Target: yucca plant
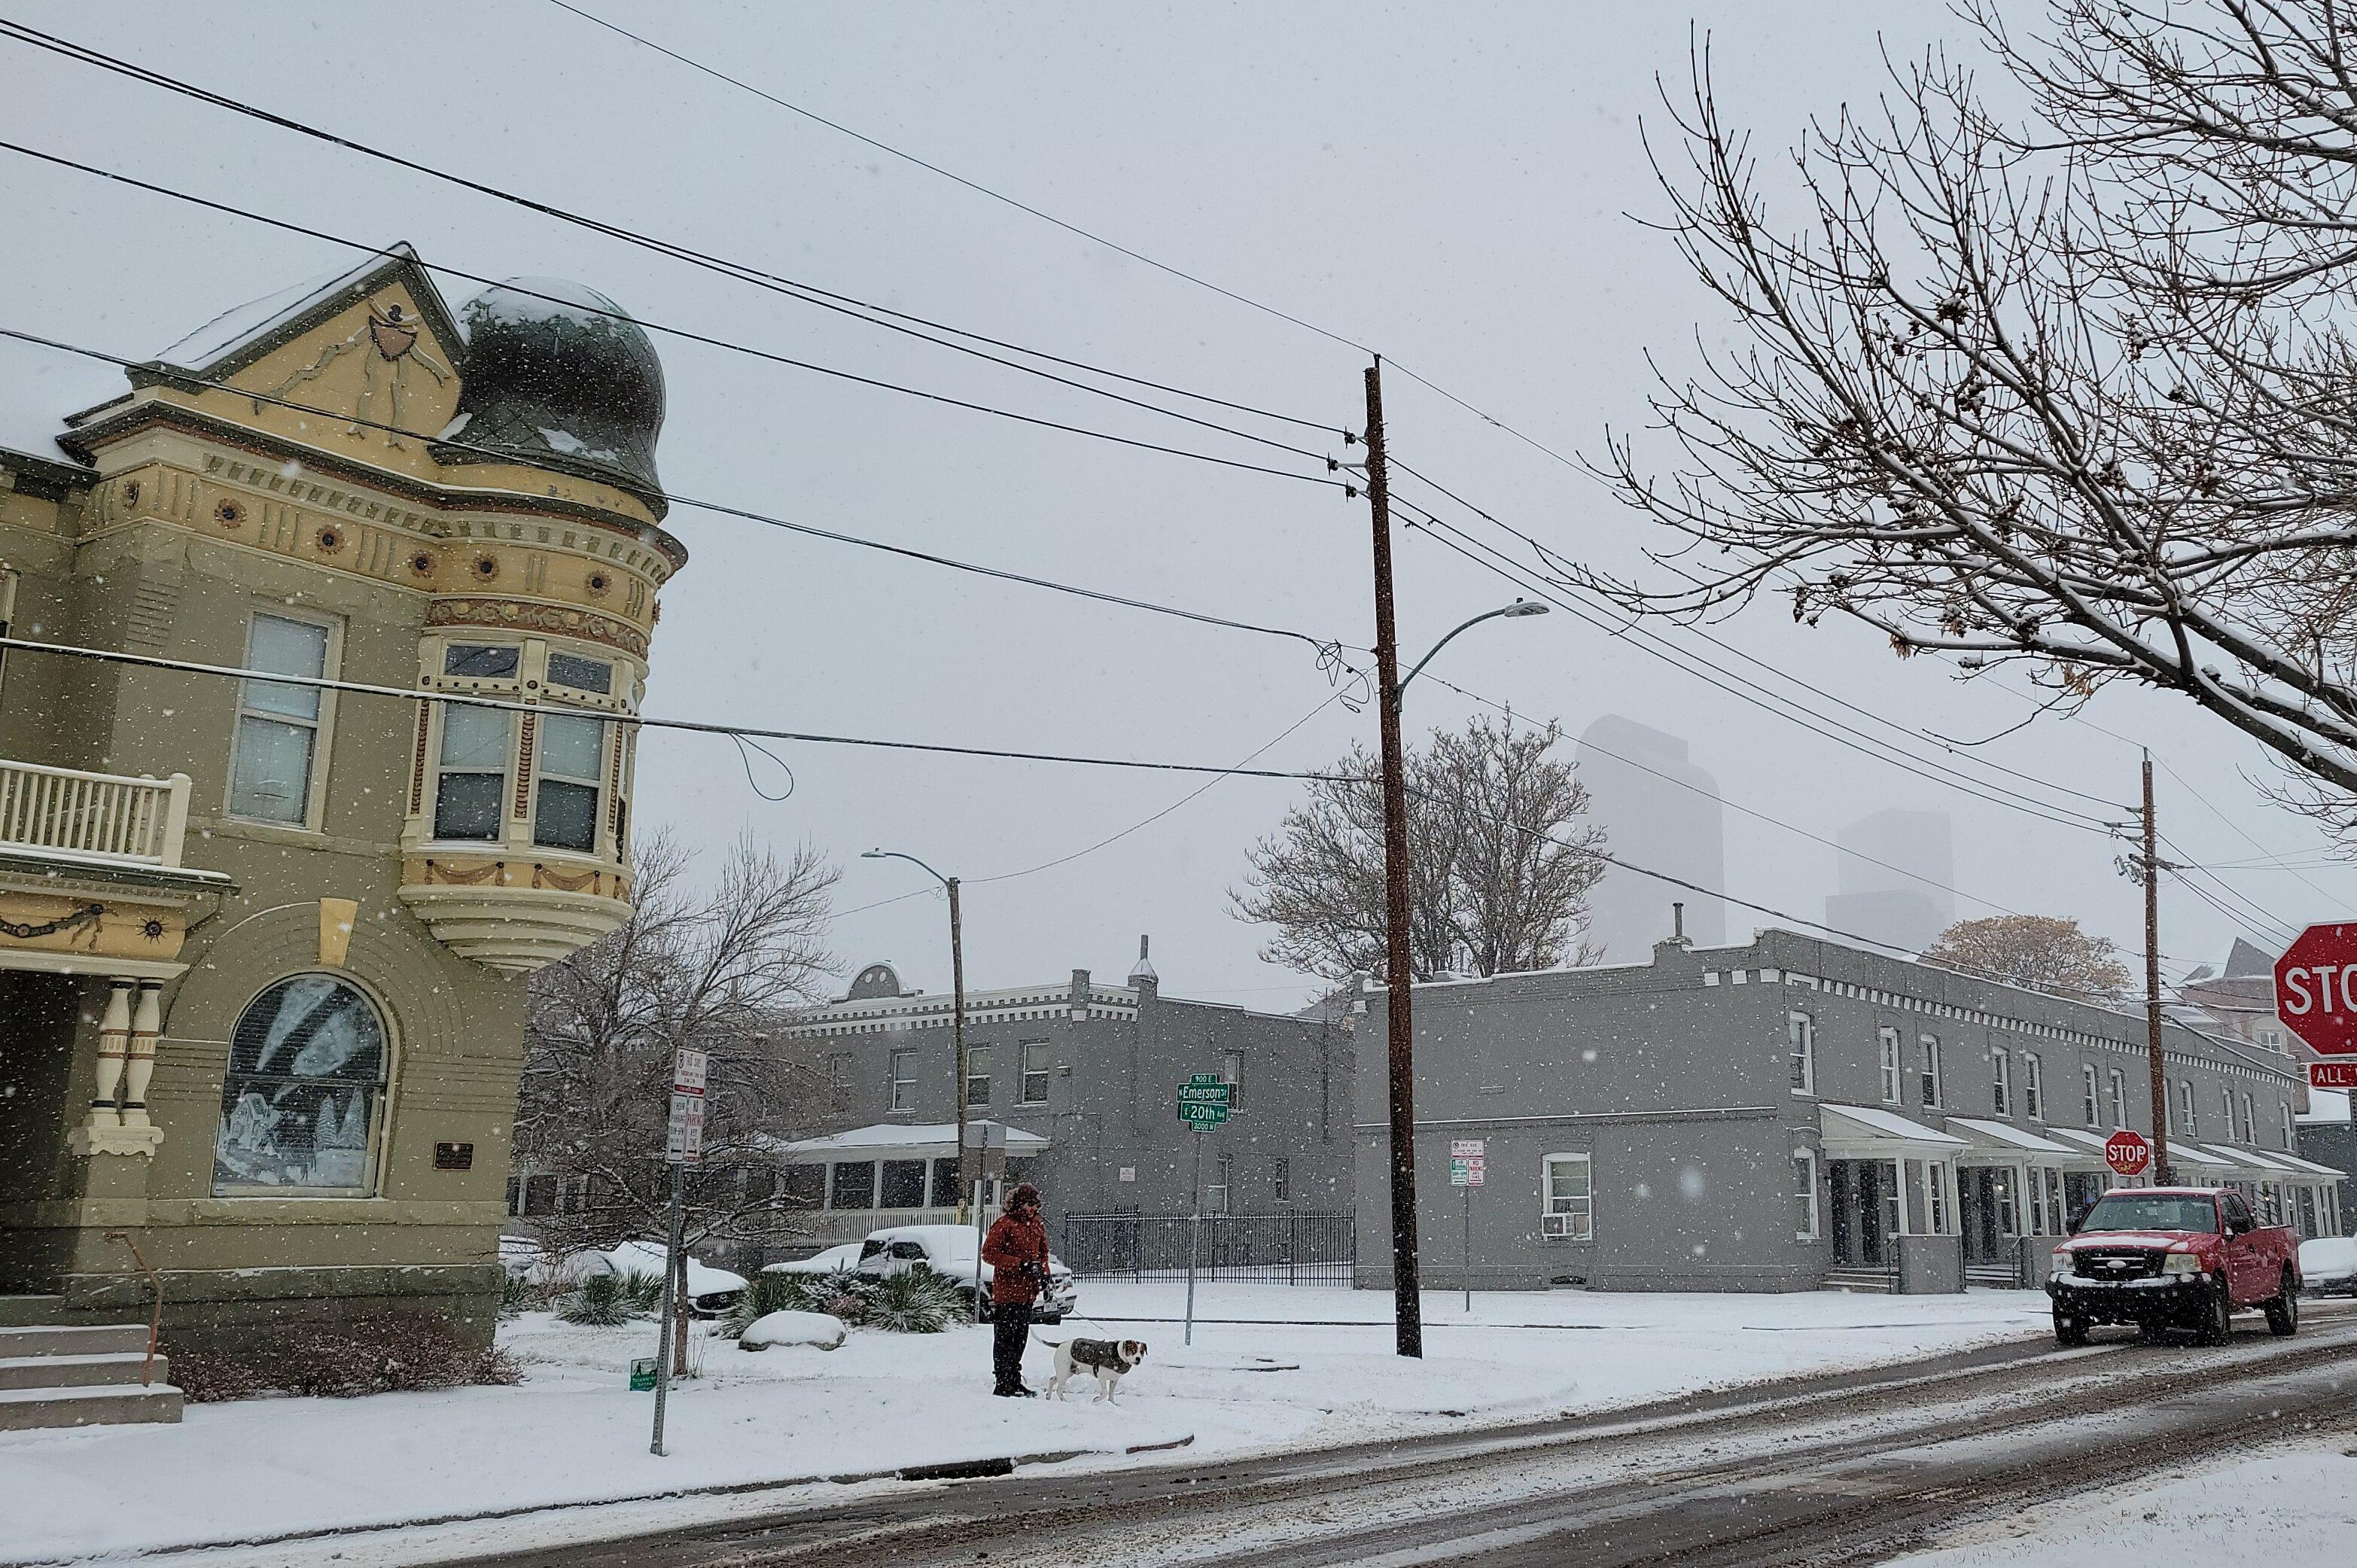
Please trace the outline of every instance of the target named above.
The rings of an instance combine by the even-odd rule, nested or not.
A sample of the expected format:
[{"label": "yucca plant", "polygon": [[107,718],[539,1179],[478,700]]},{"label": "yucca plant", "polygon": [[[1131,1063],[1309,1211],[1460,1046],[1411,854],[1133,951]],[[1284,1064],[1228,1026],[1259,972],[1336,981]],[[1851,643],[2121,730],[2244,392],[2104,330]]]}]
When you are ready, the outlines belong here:
[{"label": "yucca plant", "polygon": [[512,1319],[523,1312],[540,1305],[541,1291],[520,1274],[503,1273],[498,1316],[503,1320]]},{"label": "yucca plant", "polygon": [[721,1334],[731,1338],[738,1337],[754,1321],[774,1311],[814,1311],[802,1276],[787,1273],[757,1273],[749,1279],[720,1328]]},{"label": "yucca plant", "polygon": [[636,1271],[627,1271],[619,1275],[620,1291],[631,1312],[644,1316],[655,1315],[662,1310],[665,1283],[662,1274]]},{"label": "yucca plant", "polygon": [[869,1305],[869,1320],[877,1326],[898,1332],[928,1334],[940,1333],[964,1316],[964,1301],[953,1283],[929,1269],[913,1268],[879,1282]]},{"label": "yucca plant", "polygon": [[622,1278],[604,1273],[586,1275],[558,1306],[557,1316],[569,1323],[591,1326],[616,1326],[629,1322],[636,1316]]}]

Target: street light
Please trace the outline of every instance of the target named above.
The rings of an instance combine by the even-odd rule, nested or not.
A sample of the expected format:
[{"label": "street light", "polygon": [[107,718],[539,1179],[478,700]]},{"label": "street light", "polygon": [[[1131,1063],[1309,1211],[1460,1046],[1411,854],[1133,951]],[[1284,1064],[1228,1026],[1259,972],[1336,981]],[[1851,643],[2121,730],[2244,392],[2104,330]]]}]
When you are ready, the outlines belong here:
[{"label": "street light", "polygon": [[1511,604],[1470,618],[1441,638],[1427,653],[1399,682],[1398,693],[1403,698],[1407,686],[1451,640],[1471,627],[1491,619],[1501,618],[1517,618],[1549,614],[1549,606],[1543,602],[1519,599]]},{"label": "street light", "polygon": [[[1548,613],[1545,603],[1520,600],[1469,618],[1449,631],[1402,679],[1381,689],[1383,790],[1384,818],[1388,993],[1387,1034],[1392,1216],[1397,1351],[1404,1356],[1421,1357],[1420,1272],[1414,1148],[1412,980],[1407,929],[1409,909],[1405,794],[1399,717],[1405,689],[1442,649],[1468,628],[1493,618],[1519,618]],[[1379,671],[1383,677],[1396,668],[1396,648],[1390,612],[1385,491],[1374,489],[1373,478],[1382,472],[1379,402],[1370,401],[1371,493],[1378,498],[1378,535],[1383,569],[1379,576]]]},{"label": "street light", "polygon": [[958,1217],[961,1223],[966,1219],[965,1207],[974,1178],[968,1175],[966,1142],[968,1066],[964,1030],[965,1012],[963,972],[959,878],[942,875],[924,862],[908,854],[877,848],[862,853],[861,859],[901,859],[920,867],[943,886],[948,897],[953,982],[953,1026],[956,1125],[959,1177]]}]

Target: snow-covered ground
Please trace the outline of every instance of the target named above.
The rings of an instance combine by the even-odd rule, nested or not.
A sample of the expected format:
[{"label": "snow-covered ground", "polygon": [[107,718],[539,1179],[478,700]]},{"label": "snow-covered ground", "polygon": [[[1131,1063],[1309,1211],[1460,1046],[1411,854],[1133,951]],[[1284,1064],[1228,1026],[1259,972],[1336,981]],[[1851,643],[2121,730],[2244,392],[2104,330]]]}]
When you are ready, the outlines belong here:
[{"label": "snow-covered ground", "polygon": [[2147,1484],[2083,1494],[1952,1532],[1935,1549],[1895,1560],[1889,1568],[2082,1568],[2095,1556],[2200,1563],[2204,1568],[2293,1568],[2357,1560],[2357,1434],[2346,1430],[2308,1436],[2225,1462],[2172,1468]]},{"label": "snow-covered ground", "polygon": [[[1181,1345],[1179,1286],[1087,1283],[1082,1302],[1097,1316],[1037,1331],[1027,1370],[1044,1384],[1050,1353],[1036,1341],[1077,1333],[1147,1340],[1151,1356],[1127,1380],[1118,1406],[992,1398],[987,1330],[967,1327],[929,1337],[856,1330],[840,1350],[784,1347],[752,1355],[716,1337],[705,1350],[704,1376],[673,1386],[667,1458],[647,1453],[652,1396],[626,1390],[629,1361],[653,1352],[653,1326],[589,1330],[531,1314],[501,1331],[529,1374],[522,1386],[342,1400],[269,1400],[188,1408],[185,1424],[0,1434],[0,1498],[8,1498],[0,1562],[16,1563],[703,1491],[813,1480],[815,1501],[845,1495],[828,1478],[980,1457],[1073,1455],[1072,1464],[1135,1464],[1203,1454],[1322,1444],[1626,1404],[1675,1393],[1930,1354],[2042,1331],[2046,1303],[2035,1293],[1974,1293],[1964,1296],[1476,1294],[1469,1316],[1453,1294],[1428,1296],[1426,1357],[1415,1363],[1394,1357],[1388,1296],[1346,1290],[1221,1284],[1200,1289],[1194,1345]],[[562,1528],[608,1533],[748,1506],[748,1499],[706,1497],[636,1508],[628,1520],[570,1514]],[[546,1521],[518,1520],[498,1533],[511,1545],[543,1537]],[[344,1562],[398,1560],[343,1538]],[[252,1560],[288,1562],[284,1547]],[[759,1507],[793,1500],[767,1491]]]}]

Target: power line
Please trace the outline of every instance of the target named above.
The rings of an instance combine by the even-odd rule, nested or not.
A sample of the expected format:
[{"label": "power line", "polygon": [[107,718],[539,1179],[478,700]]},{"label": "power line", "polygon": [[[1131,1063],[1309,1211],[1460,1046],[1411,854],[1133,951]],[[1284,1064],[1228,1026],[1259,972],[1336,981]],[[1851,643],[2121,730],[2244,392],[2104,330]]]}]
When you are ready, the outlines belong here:
[{"label": "power line", "polygon": [[[497,188],[328,131],[5,18],[0,18],[0,36],[137,81],[539,213],[738,281],[855,317],[862,310],[901,317],[906,320],[923,320],[804,284]],[[1192,453],[999,409],[779,355],[763,356],[819,373],[1049,427],[1243,468],[1256,468],[1260,466]],[[1011,361],[865,315],[863,319],[1063,384],[1246,439],[1277,446],[1330,464],[1329,456],[1211,422]],[[926,326],[1101,374],[1119,374],[926,321]],[[1123,375],[1123,380],[1232,407],[1250,407]],[[1334,426],[1254,409],[1250,412],[1323,430]],[[102,170],[52,156],[50,160],[107,177],[125,178]],[[1309,478],[1286,470],[1262,469],[1284,478]],[[219,209],[242,216],[256,216],[217,203]],[[159,187],[146,186],[161,194],[180,194]],[[33,156],[51,156],[30,149],[17,148]],[[858,311],[833,302],[840,300],[859,306]],[[744,348],[708,338],[724,347]]]},{"label": "power line", "polygon": [[[695,70],[952,182],[1141,263],[1365,355],[1376,355],[1372,347],[1118,242],[791,102],[562,0],[550,0],[560,8]],[[1392,369],[1495,428],[1576,471],[1579,466],[1563,454],[1388,356],[1383,356]]]},{"label": "power line", "polygon": [[277,672],[0,636],[0,648],[222,678],[529,714],[575,714],[635,728],[743,738],[1135,770],[1306,781],[1329,780],[1336,776],[1324,773],[1033,751],[775,729],[562,706]]},{"label": "power line", "polygon": [[[1791,701],[1734,684],[1741,678],[1685,650],[1674,648],[1634,622],[1616,628],[1597,618],[1582,605],[1559,596],[1547,579],[1530,573],[1426,510],[1394,499],[1423,516],[1427,524],[1420,531],[1490,572],[1563,609],[1591,628],[1620,639],[1688,674],[1773,716],[1870,758],[1964,794],[2058,825],[2109,834],[2109,826],[2094,818],[2019,797],[1988,793],[1995,787],[1934,769],[1938,766],[1900,751],[1898,747],[1833,720],[1769,705],[1772,700],[1794,708]],[[1856,741],[1835,732],[1846,728]]]},{"label": "power line", "polygon": [[[801,535],[866,548],[965,573],[1035,587],[1085,599],[1212,626],[1300,641],[1318,651],[1320,667],[1335,679],[1340,671],[1356,678],[1363,673],[1341,654],[1351,646],[1290,628],[1269,626],[1163,604],[984,564],[807,524],[741,508],[673,493],[665,496],[670,504],[762,524]],[[447,438],[234,386],[228,382],[175,369],[170,371],[172,381],[224,392],[271,405],[487,456],[505,458],[511,456],[457,438]],[[132,370],[145,362],[0,325],[0,337]]]}]

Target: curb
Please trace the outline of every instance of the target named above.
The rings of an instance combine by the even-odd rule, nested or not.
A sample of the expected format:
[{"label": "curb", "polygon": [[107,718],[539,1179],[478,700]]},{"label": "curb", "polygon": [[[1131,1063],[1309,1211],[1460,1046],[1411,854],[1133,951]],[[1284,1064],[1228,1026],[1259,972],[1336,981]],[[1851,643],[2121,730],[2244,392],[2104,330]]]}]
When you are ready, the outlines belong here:
[{"label": "curb", "polygon": [[[1022,1466],[1060,1463],[1092,1455],[1125,1455],[1185,1448],[1195,1443],[1193,1433],[1171,1441],[1133,1445],[1119,1450],[1083,1448],[1018,1455],[857,1473],[813,1475],[667,1489],[634,1494],[293,1531],[239,1539],[178,1542],[102,1553],[109,1560],[126,1561],[201,1552],[240,1550],[576,1511],[615,1506],[698,1498],[736,1496],[825,1484],[854,1485],[880,1481],[954,1480],[1007,1476]],[[52,1557],[0,1561],[0,1568],[59,1568],[91,1559]]]}]

